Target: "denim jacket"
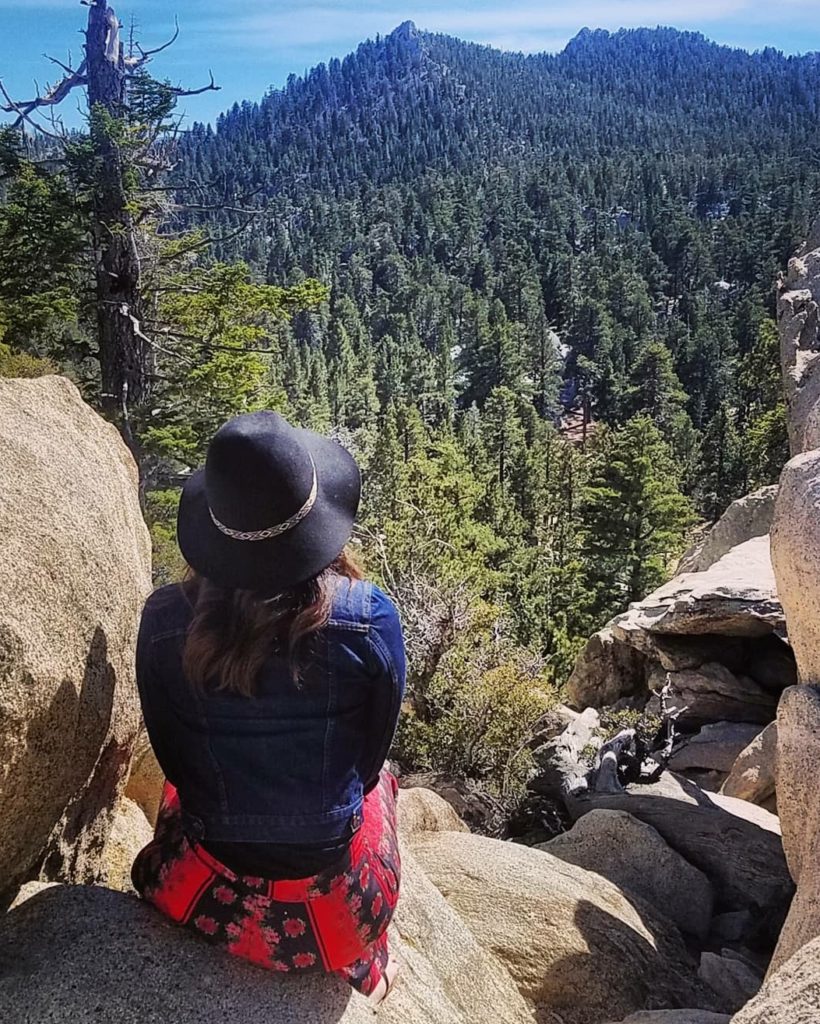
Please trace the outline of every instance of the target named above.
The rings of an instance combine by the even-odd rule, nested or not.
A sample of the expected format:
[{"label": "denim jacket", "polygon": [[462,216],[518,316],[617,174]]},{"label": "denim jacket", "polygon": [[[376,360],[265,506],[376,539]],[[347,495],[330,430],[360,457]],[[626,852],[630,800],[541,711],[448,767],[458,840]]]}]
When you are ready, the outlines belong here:
[{"label": "denim jacket", "polygon": [[376,784],[395,732],[405,683],[405,655],[400,623],[394,604],[372,583],[340,580],[335,590],[330,621],[313,639],[312,653],[299,684],[292,680],[286,656],[272,654],[263,670],[256,695],[252,698],[193,687],[182,675],[182,651],[193,608],[180,585],[162,587],[149,597],[142,616],[137,651],[137,677],[145,724],[161,768],[179,792],[186,830],[196,839],[219,843],[330,844],[347,840],[358,829],[364,793]]}]

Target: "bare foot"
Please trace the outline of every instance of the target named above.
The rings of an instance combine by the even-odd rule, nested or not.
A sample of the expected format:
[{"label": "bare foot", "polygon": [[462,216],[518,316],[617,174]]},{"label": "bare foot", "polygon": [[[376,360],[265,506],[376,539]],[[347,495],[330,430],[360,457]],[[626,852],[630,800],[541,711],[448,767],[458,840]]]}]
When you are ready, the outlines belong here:
[{"label": "bare foot", "polygon": [[368,1000],[373,1006],[377,1006],[385,1000],[392,990],[399,968],[398,961],[391,955],[388,960],[384,973],[377,986],[372,993],[368,996]]}]

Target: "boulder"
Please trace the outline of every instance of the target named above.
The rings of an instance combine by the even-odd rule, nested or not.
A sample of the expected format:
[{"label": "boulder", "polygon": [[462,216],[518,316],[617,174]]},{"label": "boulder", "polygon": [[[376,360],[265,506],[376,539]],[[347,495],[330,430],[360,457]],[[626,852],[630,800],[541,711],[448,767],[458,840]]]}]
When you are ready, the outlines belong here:
[{"label": "boulder", "polygon": [[[787,869],[777,817],[745,801],[705,792],[690,781],[667,772],[656,784],[631,786],[621,793],[585,793],[571,799],[569,809],[576,819],[596,809],[625,811],[654,828],[670,847],[703,873],[713,885],[717,908],[721,911],[751,911],[755,928],[761,931],[760,938],[773,945],[793,895],[793,885]],[[759,937],[745,936],[750,941]]]},{"label": "boulder", "polygon": [[116,812],[111,831],[103,851],[100,878],[100,882],[109,888],[122,892],[132,892],[131,868],[137,855],[153,838],[153,830],[141,808],[134,802],[126,798],[122,798]]},{"label": "boulder", "polygon": [[[780,685],[772,677],[789,658],[788,650],[773,649],[773,634],[783,634],[786,625],[776,591],[767,535],[751,539],[733,548],[704,572],[682,573],[616,618],[588,642],[575,665],[568,687],[569,703],[578,708],[588,707],[600,708],[626,697],[645,694],[653,679],[662,679],[665,672],[679,673],[718,663],[725,667],[732,678],[742,677],[739,686],[749,691],[741,705],[755,704],[759,700],[771,708],[780,690],[794,680],[785,667]],[[758,680],[754,673],[763,652],[766,656],[766,679]],[[766,719],[756,712],[756,717],[735,719],[768,722],[774,716],[771,709]],[[719,713],[721,706],[731,705],[731,701],[718,702],[713,720],[727,717]],[[773,691],[766,696],[759,691]]]},{"label": "boulder", "polygon": [[124,795],[140,807],[151,826],[155,826],[165,780],[164,773],[160,767],[152,748],[146,731],[142,728],[136,742],[129,776]]},{"label": "boulder", "polygon": [[414,837],[411,845],[428,877],[470,929],[478,942],[507,968],[525,998],[535,1005],[539,1020],[550,1021],[552,1013],[567,1024],[591,1024],[646,1008],[696,1006],[713,1009],[712,996],[695,978],[694,966],[674,925],[635,898],[629,899],[606,879],[538,850],[472,835],[441,833]]},{"label": "boulder", "polygon": [[785,852],[791,874],[797,884],[797,891],[771,964],[771,970],[775,971],[805,945],[820,936],[820,865],[817,858],[818,838],[820,834],[820,792],[817,787],[820,776],[820,688],[801,686],[786,690],[778,714],[777,792]]},{"label": "boulder", "polygon": [[427,832],[440,832],[444,831],[469,832],[468,827],[458,816],[452,806],[432,790],[416,787],[411,789],[400,790],[398,798],[398,823],[402,835],[409,836]]},{"label": "boulder", "polygon": [[683,933],[703,939],[709,931],[713,906],[712,886],[706,877],[671,848],[655,829],[624,811],[608,810],[594,810],[580,819],[570,831],[537,848],[566,862],[603,876],[629,896],[633,895],[654,907],[676,924]]},{"label": "boulder", "polygon": [[468,779],[445,773],[430,772],[399,777],[399,784],[402,789],[422,788],[431,790],[447,802],[453,809],[457,817],[471,829],[487,834],[499,835],[504,832],[508,813],[506,806],[474,780]]},{"label": "boulder", "polygon": [[564,704],[559,703],[548,710],[536,723],[533,727],[529,745],[533,749],[554,738],[559,735],[578,718],[579,712]]},{"label": "boulder", "polygon": [[22,886],[12,901],[8,909],[12,910],[41,892],[51,888],[59,886],[59,883],[49,882],[31,881]]},{"label": "boulder", "polygon": [[568,699],[576,708],[599,708],[615,703],[622,698],[645,690],[646,658],[642,652],[616,639],[611,628],[607,627],[592,636],[577,661],[567,684]]},{"label": "boulder", "polygon": [[820,1018],[820,938],[816,938],[801,949],[775,972],[770,974],[758,995],[732,1018],[731,1024],[816,1024]]},{"label": "boulder", "polygon": [[788,626],[789,637],[797,662],[799,681],[820,685],[820,534],[817,511],[820,506],[820,451],[812,451],[791,460],[783,471],[772,533],[772,558]]},{"label": "boulder", "polygon": [[620,1022],[612,1022],[612,1024],[730,1024],[730,1017],[724,1014],[698,1010],[661,1010],[642,1012],[632,1015]]},{"label": "boulder", "polygon": [[138,503],[136,466],[116,430],[84,404],[76,387],[64,378],[48,377],[30,380],[0,379],[0,534],[4,543],[0,564],[0,807],[0,899],[40,870],[44,878],[89,882],[99,875],[100,858],[127,772],[140,719],[133,673],[134,648],[141,605],[150,589],[150,542]]},{"label": "boulder", "polygon": [[740,753],[720,791],[728,796],[748,801],[763,806],[769,806],[775,795],[775,775],[777,740],[777,723],[772,722]]},{"label": "boulder", "polygon": [[707,570],[735,547],[753,538],[765,536],[770,532],[778,486],[770,485],[738,499],[729,506],[716,524],[709,530],[704,539],[682,557],[677,573],[700,572]]},{"label": "boulder", "polygon": [[736,762],[738,757],[760,734],[762,730],[758,725],[737,722],[718,722],[703,726],[696,734],[685,738],[670,758],[669,767],[675,771],[683,771],[689,769],[700,769],[729,773]]},{"label": "boulder", "polygon": [[[820,800],[817,783],[820,758],[820,629],[819,625],[820,599],[817,508],[820,501],[820,451],[811,451],[790,460],[782,475],[782,489],[777,501],[772,535],[774,568],[782,591],[790,638],[796,656],[799,681],[806,685],[790,688],[783,694],[778,713],[778,746],[776,764],[777,803],[783,826],[784,844],[791,873],[797,883],[797,892],[770,969],[776,971],[799,950],[820,934],[820,871],[817,867],[816,848],[820,816]],[[813,369],[812,387],[820,383]]]},{"label": "boulder", "polygon": [[600,716],[595,709],[589,708],[575,718],[561,734],[533,751],[535,773],[528,784],[531,791],[543,796],[562,798],[576,787],[586,787],[586,772],[592,765],[585,762],[585,751],[599,748],[603,740],[600,733]]},{"label": "boulder", "polygon": [[[58,887],[38,895],[0,920],[0,1020],[34,1024],[98,1024],[102,1020],[126,1024],[172,1021],[176,1024],[222,1024],[233,1021],[255,1024],[367,1024],[373,1020],[373,1008],[341,980],[321,975],[278,976],[233,958],[171,924],[137,898],[98,887]],[[532,1014],[505,971],[484,950],[438,892],[420,872],[408,852],[404,865],[403,892],[391,941],[402,968],[395,990],[379,1012],[382,1024],[532,1024]]]},{"label": "boulder", "polygon": [[661,587],[625,614],[629,622],[616,620],[615,631],[641,629],[651,633],[679,635],[763,636],[784,626],[782,609],[778,601],[772,568],[768,535],[751,539],[735,547],[704,572],[682,574]]},{"label": "boulder", "polygon": [[782,366],[785,385],[788,430],[792,454],[796,455],[820,447],[820,417],[817,403],[820,398],[820,313],[820,219],[815,224],[809,239],[789,263],[787,273],[781,281],[778,302],[778,321]]},{"label": "boulder", "polygon": [[[651,680],[652,687],[669,686],[667,707],[679,710],[679,722],[701,725],[718,722],[754,723],[761,727],[771,722],[776,713],[778,696],[759,685],[749,677],[735,674],[720,662],[711,662],[694,669],[654,674]],[[734,754],[738,754],[743,747],[734,746]],[[752,734],[746,730],[745,737],[750,740]]]},{"label": "boulder", "polygon": [[701,980],[711,988],[719,998],[721,1005],[730,1012],[736,1012],[758,993],[763,981],[762,973],[742,958],[725,950],[722,956],[709,951],[702,954],[700,968],[698,973]]}]

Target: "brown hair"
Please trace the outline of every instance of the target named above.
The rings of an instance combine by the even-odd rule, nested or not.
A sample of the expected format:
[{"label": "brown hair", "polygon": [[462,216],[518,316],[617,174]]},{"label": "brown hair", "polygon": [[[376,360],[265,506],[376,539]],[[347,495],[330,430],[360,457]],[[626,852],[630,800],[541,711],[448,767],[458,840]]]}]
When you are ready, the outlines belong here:
[{"label": "brown hair", "polygon": [[267,658],[276,651],[287,652],[293,681],[300,681],[309,639],[327,624],[330,614],[334,587],[339,577],[352,581],[362,579],[362,571],[347,547],[327,569],[303,583],[271,599],[263,599],[249,591],[224,589],[197,575],[192,573],[183,585],[194,607],[194,615],[187,633],[183,657],[183,671],[188,681],[195,686],[208,686],[249,697],[255,694],[260,672]]}]

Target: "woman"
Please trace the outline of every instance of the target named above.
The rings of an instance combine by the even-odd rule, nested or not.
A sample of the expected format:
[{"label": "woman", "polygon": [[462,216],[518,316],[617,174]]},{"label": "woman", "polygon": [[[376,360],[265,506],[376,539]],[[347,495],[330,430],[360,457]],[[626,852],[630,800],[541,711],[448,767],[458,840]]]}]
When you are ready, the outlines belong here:
[{"label": "woman", "polygon": [[138,856],[132,872],[136,889],[168,917],[241,957],[276,971],[334,970],[376,1002],[387,994],[397,966],[388,956],[386,930],[398,897],[400,868],[396,842],[396,781],[382,768],[396,727],[405,681],[404,645],[396,608],[378,588],[364,580],[346,549],[360,497],[360,474],[352,457],[338,444],[293,427],[275,412],[241,415],[221,428],[210,443],[205,466],[184,485],[178,517],[178,544],[193,573],[184,584],[159,588],[146,603],[138,639],[137,676],[146,728],[167,781],[154,839]]}]

